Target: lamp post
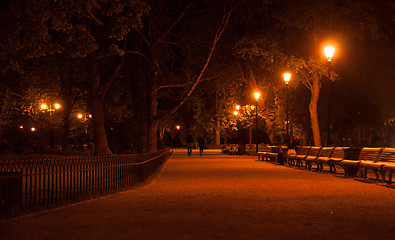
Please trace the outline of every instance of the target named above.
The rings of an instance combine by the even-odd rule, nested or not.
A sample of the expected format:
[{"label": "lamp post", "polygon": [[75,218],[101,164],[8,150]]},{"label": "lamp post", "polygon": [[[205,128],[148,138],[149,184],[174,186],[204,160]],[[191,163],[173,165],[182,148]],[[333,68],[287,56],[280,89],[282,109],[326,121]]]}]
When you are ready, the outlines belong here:
[{"label": "lamp post", "polygon": [[255,92],[254,95],[254,97],[256,101],[256,106],[255,110],[256,120],[255,137],[256,139],[256,153],[258,153],[258,101],[260,97],[260,92]]},{"label": "lamp post", "polygon": [[286,84],[286,145],[289,146],[290,139],[289,138],[289,124],[288,107],[288,84],[290,80],[291,76],[291,74],[289,73],[284,73],[283,76],[284,80]]},{"label": "lamp post", "polygon": [[52,104],[47,105],[46,103],[42,103],[41,105],[41,109],[44,111],[48,111],[49,113],[49,122],[50,126],[49,133],[49,147],[52,148],[54,147],[55,143],[55,134],[53,128],[53,123],[52,125],[53,119],[53,113],[57,110],[61,108],[61,106],[59,103],[55,103],[52,107]]},{"label": "lamp post", "polygon": [[[240,107],[240,105],[236,105],[236,109],[233,113],[236,118],[237,135],[237,142],[239,148],[240,146],[240,122],[238,118]],[[242,153],[239,151],[240,147],[238,150],[239,155],[240,154]]]},{"label": "lamp post", "polygon": [[81,120],[83,124],[84,128],[83,132],[82,141],[79,143],[82,145],[81,148],[84,148],[84,144],[89,145],[90,140],[89,142],[88,140],[90,139],[88,133],[88,119],[91,119],[93,115],[85,113],[84,114],[80,113],[78,115],[77,113],[77,118]]},{"label": "lamp post", "polygon": [[[327,112],[328,116],[327,117],[327,133],[326,146],[330,146],[330,141],[331,137],[330,136],[331,116],[331,103],[330,99],[331,89],[331,85],[330,72],[329,73],[328,82],[328,100],[327,98],[328,103],[327,108]],[[327,64],[329,71],[331,70],[332,68],[332,58],[334,54],[335,48],[331,46],[328,46],[324,48],[324,52],[327,59]]]}]

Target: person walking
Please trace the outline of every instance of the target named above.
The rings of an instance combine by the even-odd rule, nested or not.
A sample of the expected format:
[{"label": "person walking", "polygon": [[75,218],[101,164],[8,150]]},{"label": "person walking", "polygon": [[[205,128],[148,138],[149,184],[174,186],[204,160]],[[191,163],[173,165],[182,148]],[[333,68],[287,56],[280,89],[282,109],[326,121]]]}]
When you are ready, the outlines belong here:
[{"label": "person walking", "polygon": [[199,147],[200,156],[202,155],[205,143],[205,141],[203,135],[204,134],[201,134],[198,139],[198,143]]},{"label": "person walking", "polygon": [[191,156],[192,154],[192,146],[194,141],[193,137],[189,132],[187,136],[186,135],[187,150],[188,156]]}]

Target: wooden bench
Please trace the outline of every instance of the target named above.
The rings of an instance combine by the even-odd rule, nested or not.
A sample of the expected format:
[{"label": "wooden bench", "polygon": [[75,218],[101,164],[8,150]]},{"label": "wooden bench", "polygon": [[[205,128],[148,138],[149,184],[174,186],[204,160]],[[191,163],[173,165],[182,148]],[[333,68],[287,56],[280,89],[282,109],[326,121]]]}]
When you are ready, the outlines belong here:
[{"label": "wooden bench", "polygon": [[307,147],[302,147],[306,149],[302,149],[300,153],[300,154],[297,155],[295,159],[295,166],[299,168],[299,167],[303,167],[303,163],[302,162],[308,155],[309,154],[312,147],[310,146],[305,146]]},{"label": "wooden bench", "polygon": [[361,161],[374,161],[378,158],[382,148],[376,148],[364,147],[360,152],[359,157],[358,155],[358,160],[343,159],[340,163],[339,165],[344,169],[345,175],[345,176],[349,176],[354,175],[359,172],[358,171],[359,167]]},{"label": "wooden bench", "polygon": [[238,149],[238,145],[236,144],[230,144],[232,145],[227,145],[224,147],[222,147],[222,153],[227,154],[235,155],[237,153]]},{"label": "wooden bench", "polygon": [[295,163],[295,161],[294,160],[299,153],[302,148],[300,147],[296,150],[292,148],[290,150],[289,148],[285,156],[286,163],[290,166],[294,165]]},{"label": "wooden bench", "polygon": [[[385,176],[385,175],[388,170],[389,175],[388,176],[388,184],[391,185],[392,183],[392,173],[395,172],[395,148],[385,148],[382,153],[381,155],[383,155],[384,151],[385,150],[386,155],[382,157],[384,158],[385,157],[385,163],[380,173],[381,173],[382,177],[382,181],[384,182],[386,181]],[[381,156],[380,157],[380,161],[382,161]]]},{"label": "wooden bench", "polygon": [[309,152],[311,148],[311,146],[302,146],[298,154],[294,157],[289,159],[289,160],[293,166],[299,167],[301,163],[301,160],[305,158]]},{"label": "wooden bench", "polygon": [[328,162],[322,162],[321,165],[321,170],[322,172],[323,164],[324,163],[326,163],[330,168],[330,172],[336,172],[336,165],[339,165],[344,158],[345,154],[344,149],[341,147],[335,147],[330,158],[329,158]]},{"label": "wooden bench", "polygon": [[[311,169],[311,162],[315,161],[317,158],[322,148],[323,147],[318,147],[313,146],[310,150],[306,157],[300,161],[304,161],[305,163],[304,165],[305,169]],[[303,162],[302,165],[301,163],[302,167],[303,167]]]},{"label": "wooden bench", "polygon": [[323,170],[321,169],[323,161],[324,162],[328,162],[331,156],[334,149],[334,147],[323,147],[319,152],[318,156],[314,159],[313,157],[309,158],[306,158],[305,161],[307,160],[308,164],[308,169],[310,170],[312,166],[311,166],[313,162],[316,164],[316,171]]},{"label": "wooden bench", "polygon": [[[276,147],[272,147],[272,151],[269,155],[270,160],[272,163],[276,163],[280,164],[279,159],[278,161],[279,154],[285,154],[286,150],[287,152],[288,147],[286,146],[274,146]],[[281,164],[283,164],[282,162]]]},{"label": "wooden bench", "polygon": [[[370,160],[361,161],[360,166],[360,172],[363,178],[367,179],[368,170],[370,169],[375,173],[377,181],[378,179],[379,181],[379,176],[380,174],[383,178],[382,179],[385,183],[385,172],[383,172],[384,166],[387,165],[387,166],[386,170],[392,166],[395,162],[395,148],[384,148],[379,156],[379,158]],[[390,175],[392,175],[392,172],[390,172]]]},{"label": "wooden bench", "polygon": [[262,160],[262,161],[266,160],[268,155],[271,151],[271,147],[269,146],[266,146],[262,147],[261,151],[258,151],[257,155],[258,157],[258,161]]}]

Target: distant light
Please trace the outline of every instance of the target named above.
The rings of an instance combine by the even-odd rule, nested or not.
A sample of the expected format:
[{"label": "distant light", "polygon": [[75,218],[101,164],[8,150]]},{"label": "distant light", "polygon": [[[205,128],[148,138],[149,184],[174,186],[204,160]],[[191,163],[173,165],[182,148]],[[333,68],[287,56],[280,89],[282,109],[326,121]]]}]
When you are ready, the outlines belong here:
[{"label": "distant light", "polygon": [[83,115],[82,114],[78,114],[77,117],[80,119],[82,119]]},{"label": "distant light", "polygon": [[57,103],[54,105],[55,109],[58,109],[62,106],[58,103]]},{"label": "distant light", "polygon": [[235,111],[233,112],[236,117],[239,113],[238,111],[237,111]]},{"label": "distant light", "polygon": [[92,118],[92,115],[90,114],[87,116],[90,118]]},{"label": "distant light", "polygon": [[255,92],[254,95],[254,96],[257,101],[260,97],[260,92]]},{"label": "distant light", "polygon": [[44,110],[48,108],[48,106],[44,103],[42,104],[41,105],[41,109]]},{"label": "distant light", "polygon": [[256,108],[254,107],[256,106],[252,105],[250,106],[251,110],[254,110]]},{"label": "distant light", "polygon": [[176,129],[179,130],[180,128],[179,124],[178,126],[177,124]]},{"label": "distant light", "polygon": [[240,110],[240,105],[236,105],[236,110]]},{"label": "distant light", "polygon": [[291,74],[289,73],[284,73],[283,75],[285,83],[288,84],[290,80],[291,76]]},{"label": "distant light", "polygon": [[35,127],[32,127],[31,130],[32,132],[36,131]]},{"label": "distant light", "polygon": [[23,125],[20,125],[19,128],[22,129],[24,128]]},{"label": "distant light", "polygon": [[331,61],[335,51],[335,48],[331,46],[327,46],[329,47],[325,47],[324,50],[325,55],[329,63]]}]

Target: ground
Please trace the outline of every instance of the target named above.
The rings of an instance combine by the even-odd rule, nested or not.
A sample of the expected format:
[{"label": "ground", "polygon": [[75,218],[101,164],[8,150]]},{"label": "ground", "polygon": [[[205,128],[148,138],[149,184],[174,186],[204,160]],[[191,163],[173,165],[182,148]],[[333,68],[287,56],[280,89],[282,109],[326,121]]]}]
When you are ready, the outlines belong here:
[{"label": "ground", "polygon": [[392,239],[395,232],[395,190],[382,184],[361,182],[354,179],[328,173],[320,173],[256,161],[258,157],[223,155],[217,152],[205,152],[202,157],[195,150],[191,158],[186,155],[186,150],[176,150],[157,177],[145,186],[92,200],[0,222],[0,235],[2,240],[9,239],[187,239],[377,239]]}]

